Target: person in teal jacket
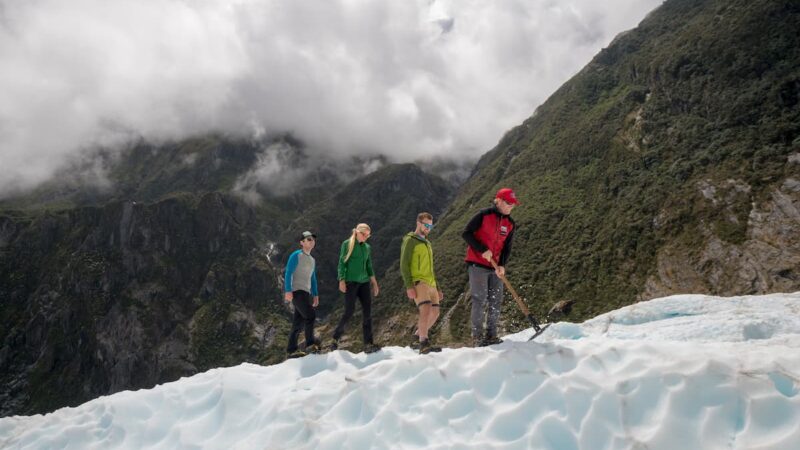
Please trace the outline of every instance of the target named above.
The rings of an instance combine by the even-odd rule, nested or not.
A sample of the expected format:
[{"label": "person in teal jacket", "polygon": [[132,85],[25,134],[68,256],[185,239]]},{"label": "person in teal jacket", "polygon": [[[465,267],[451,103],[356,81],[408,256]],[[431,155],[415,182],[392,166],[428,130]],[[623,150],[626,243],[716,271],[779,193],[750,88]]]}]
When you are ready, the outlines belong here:
[{"label": "person in teal jacket", "polygon": [[408,298],[414,301],[419,311],[418,326],[418,333],[420,344],[419,352],[423,354],[431,352],[440,351],[440,347],[434,346],[430,343],[428,332],[439,316],[439,308],[443,295],[442,291],[438,288],[433,267],[433,252],[431,244],[427,237],[433,227],[433,218],[431,214],[424,212],[417,215],[416,230],[405,235],[402,241],[400,267],[401,273]]},{"label": "person in teal jacket", "polygon": [[334,332],[331,349],[336,351],[347,324],[354,312],[356,298],[360,302],[363,316],[362,325],[364,351],[370,353],[379,350],[378,346],[374,344],[372,328],[371,307],[372,295],[379,296],[379,287],[373,270],[370,245],[366,242],[372,233],[369,225],[362,223],[353,228],[351,237],[342,242],[338,266],[339,291],[345,294],[345,311]]},{"label": "person in teal jacket", "polygon": [[[315,309],[319,302],[315,259],[310,255],[315,246],[316,235],[308,231],[304,231],[301,235],[299,242],[301,248],[292,253],[289,257],[286,265],[284,277],[284,300],[293,305],[294,309],[292,324],[287,345],[287,357],[292,358],[301,357],[319,350],[314,338],[314,325],[316,317]],[[305,351],[298,350],[297,339],[301,330],[304,330],[306,346]]]}]

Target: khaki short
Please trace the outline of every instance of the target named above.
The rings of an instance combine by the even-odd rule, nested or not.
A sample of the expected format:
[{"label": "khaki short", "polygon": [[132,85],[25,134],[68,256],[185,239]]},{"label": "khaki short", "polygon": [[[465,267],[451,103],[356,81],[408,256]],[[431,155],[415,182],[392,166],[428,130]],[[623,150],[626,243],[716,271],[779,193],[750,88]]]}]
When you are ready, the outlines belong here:
[{"label": "khaki short", "polygon": [[416,282],[414,287],[416,294],[415,302],[417,306],[424,304],[430,304],[433,306],[439,306],[439,295],[438,290],[434,287],[424,282],[420,281]]}]

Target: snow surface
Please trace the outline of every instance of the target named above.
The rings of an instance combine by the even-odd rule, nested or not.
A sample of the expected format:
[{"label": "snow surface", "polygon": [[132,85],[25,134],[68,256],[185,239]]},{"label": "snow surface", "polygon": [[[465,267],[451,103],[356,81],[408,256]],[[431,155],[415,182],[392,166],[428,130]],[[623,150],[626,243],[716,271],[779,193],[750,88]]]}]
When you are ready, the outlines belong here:
[{"label": "snow surface", "polygon": [[723,298],[695,295],[681,295],[644,302],[604,314],[581,324],[556,323],[534,342],[526,342],[530,329],[508,337],[505,343],[487,348],[444,349],[440,354],[420,355],[408,348],[390,347],[370,355],[337,351],[265,367],[249,364],[213,370],[147,390],[122,392],[45,415],[0,418],[0,448],[180,448],[365,449],[369,448],[496,449],[548,448],[559,449],[799,449],[800,437],[800,292],[791,294]]}]

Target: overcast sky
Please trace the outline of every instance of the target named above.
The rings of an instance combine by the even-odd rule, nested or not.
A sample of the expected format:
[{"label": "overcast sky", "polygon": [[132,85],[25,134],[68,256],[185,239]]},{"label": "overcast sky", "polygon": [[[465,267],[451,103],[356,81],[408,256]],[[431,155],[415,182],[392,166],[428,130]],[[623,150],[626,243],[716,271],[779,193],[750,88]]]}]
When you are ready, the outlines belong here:
[{"label": "overcast sky", "polygon": [[434,156],[474,159],[493,147],[505,131],[521,122],[559,86],[582,67],[620,32],[634,27],[661,0],[385,0],[284,0],[280,1],[144,0],[0,0],[0,193],[34,186],[46,179],[71,156],[82,155],[98,145],[116,145],[137,136],[156,141],[216,131],[248,135],[289,131],[309,145],[309,151],[341,155],[381,153],[399,162]]}]

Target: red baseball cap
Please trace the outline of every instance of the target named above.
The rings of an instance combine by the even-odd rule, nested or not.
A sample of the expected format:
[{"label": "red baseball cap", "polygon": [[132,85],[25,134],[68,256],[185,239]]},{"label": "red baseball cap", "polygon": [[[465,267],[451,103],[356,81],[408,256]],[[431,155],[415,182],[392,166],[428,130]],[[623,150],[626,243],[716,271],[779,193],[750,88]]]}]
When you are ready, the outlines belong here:
[{"label": "red baseball cap", "polygon": [[496,198],[501,199],[510,204],[514,204],[515,205],[519,203],[513,190],[509,188],[503,188],[497,191]]}]

